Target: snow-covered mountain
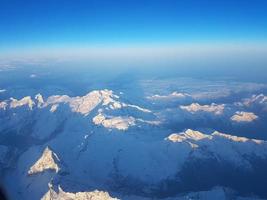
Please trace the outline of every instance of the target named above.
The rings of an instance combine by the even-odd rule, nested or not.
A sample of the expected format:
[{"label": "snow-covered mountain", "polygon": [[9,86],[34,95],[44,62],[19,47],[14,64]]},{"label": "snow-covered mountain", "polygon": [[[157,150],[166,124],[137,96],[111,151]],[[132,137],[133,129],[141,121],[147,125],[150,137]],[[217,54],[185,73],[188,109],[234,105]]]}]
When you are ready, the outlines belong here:
[{"label": "snow-covered mountain", "polygon": [[74,193],[62,191],[64,190],[59,186],[58,188],[58,192],[57,192],[53,189],[52,185],[49,184],[49,189],[47,193],[40,199],[43,200],[49,200],[53,199],[58,200],[65,200],[63,199],[74,200],[78,199],[81,200],[118,200],[117,198],[113,198],[106,192],[96,190],[91,192],[80,192]]},{"label": "snow-covered mountain", "polygon": [[57,162],[61,162],[60,161],[57,155],[53,152],[47,147],[46,147],[42,155],[30,169],[29,168],[28,174],[31,175],[38,173],[44,172],[46,170],[54,170],[57,174],[60,169],[57,163]]},{"label": "snow-covered mountain", "polygon": [[[132,196],[126,195],[120,196],[120,198],[112,197],[106,192],[96,190],[91,192],[81,192],[75,193],[65,192],[62,188],[58,187],[58,192],[55,191],[53,187],[49,184],[49,189],[47,193],[42,197],[42,200],[49,200],[53,199],[62,200],[68,199],[69,200],[74,200],[78,199],[85,200],[115,200],[119,199],[138,200],[148,200],[152,198],[150,198],[137,196],[131,195]],[[235,191],[232,190],[228,188],[220,187],[215,187],[210,190],[206,191],[193,192],[181,194],[177,196],[161,199],[164,200],[185,200],[190,199],[205,200],[209,199],[224,200],[228,199],[243,200],[261,200],[261,199],[254,196],[242,197],[238,196]]]},{"label": "snow-covered mountain", "polygon": [[[202,190],[209,190],[215,185],[230,186],[220,178],[235,172],[237,173],[257,174],[257,163],[262,162],[261,168],[267,167],[267,145],[266,141],[245,138],[222,133],[216,131],[210,134],[189,129],[182,132],[174,133],[162,126],[162,121],[154,111],[131,103],[117,95],[112,90],[95,90],[83,96],[72,97],[65,95],[54,95],[47,97],[38,94],[34,97],[27,96],[21,99],[11,98],[0,103],[0,128],[2,141],[0,151],[1,158],[0,163],[1,170],[5,170],[3,179],[12,199],[103,199],[122,198],[129,199],[135,196],[139,198],[153,197],[164,198],[177,196],[179,193],[188,191],[182,188],[187,184],[184,180],[193,181],[194,174],[184,174],[188,166],[201,166],[201,162],[211,163],[206,168],[212,171],[212,166],[228,168],[226,174],[216,170],[218,178],[206,183]],[[196,105],[200,110],[207,110],[216,114],[222,114],[225,105],[212,104],[211,107]],[[171,98],[179,96],[182,95],[174,93]],[[16,178],[17,184],[13,183]],[[192,107],[183,107],[188,109]]]}]

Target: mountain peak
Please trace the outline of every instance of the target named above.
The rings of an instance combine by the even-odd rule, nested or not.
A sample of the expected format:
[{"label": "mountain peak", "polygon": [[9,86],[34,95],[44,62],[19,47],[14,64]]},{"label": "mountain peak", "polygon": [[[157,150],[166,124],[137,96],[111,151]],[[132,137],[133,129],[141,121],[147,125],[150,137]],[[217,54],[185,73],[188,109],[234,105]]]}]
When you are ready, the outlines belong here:
[{"label": "mountain peak", "polygon": [[28,172],[28,175],[30,175],[42,172],[46,170],[53,170],[57,173],[60,169],[57,163],[60,161],[57,155],[48,147],[46,147],[42,154],[42,155],[30,169]]},{"label": "mountain peak", "polygon": [[96,190],[88,192],[76,192],[78,193],[65,192],[59,185],[58,188],[58,192],[56,192],[53,188],[51,184],[49,184],[49,189],[47,193],[40,199],[42,200],[61,199],[77,200],[75,199],[88,200],[119,200],[116,198],[114,198],[110,196],[108,192],[107,192]]},{"label": "mountain peak", "polygon": [[165,139],[167,139],[173,142],[182,142],[189,139],[190,140],[196,140],[194,141],[200,140],[206,138],[210,138],[210,136],[202,133],[198,131],[190,130],[192,129],[187,129],[187,130],[181,133],[174,133],[170,135]]},{"label": "mountain peak", "polygon": [[237,122],[251,122],[259,118],[258,117],[258,116],[251,112],[237,111],[231,118],[232,121]]},{"label": "mountain peak", "polygon": [[8,105],[5,101],[1,101],[3,102],[0,102],[0,109],[6,110],[6,108]]},{"label": "mountain peak", "polygon": [[11,102],[10,103],[10,108],[14,108],[19,107],[26,105],[28,105],[28,106],[32,111],[32,109],[35,104],[33,100],[32,100],[30,96],[26,96],[26,97],[21,98],[23,99],[18,100],[14,98],[10,98]]},{"label": "mountain peak", "polygon": [[35,99],[37,100],[37,104],[39,108],[40,107],[44,104],[44,101],[42,96],[39,92],[35,97]]},{"label": "mountain peak", "polygon": [[213,113],[216,115],[219,115],[223,113],[225,106],[224,104],[217,104],[213,103],[209,105],[201,105],[198,103],[192,103],[192,104],[185,106],[180,106],[180,108],[189,112],[192,113],[201,112],[199,111]]}]

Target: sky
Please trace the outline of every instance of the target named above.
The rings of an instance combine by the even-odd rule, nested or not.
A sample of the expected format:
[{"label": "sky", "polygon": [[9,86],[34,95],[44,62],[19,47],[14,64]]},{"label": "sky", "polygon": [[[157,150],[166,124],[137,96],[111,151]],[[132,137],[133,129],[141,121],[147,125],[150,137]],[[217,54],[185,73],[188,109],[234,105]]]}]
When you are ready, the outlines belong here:
[{"label": "sky", "polygon": [[24,51],[45,53],[55,50],[60,51],[76,50],[81,51],[85,49],[103,48],[107,49],[118,48],[150,48],[173,47],[188,45],[205,45],[221,46],[236,44],[243,46],[257,48],[267,44],[267,0],[261,0],[146,0],[55,0],[0,0],[0,54],[23,54]]}]

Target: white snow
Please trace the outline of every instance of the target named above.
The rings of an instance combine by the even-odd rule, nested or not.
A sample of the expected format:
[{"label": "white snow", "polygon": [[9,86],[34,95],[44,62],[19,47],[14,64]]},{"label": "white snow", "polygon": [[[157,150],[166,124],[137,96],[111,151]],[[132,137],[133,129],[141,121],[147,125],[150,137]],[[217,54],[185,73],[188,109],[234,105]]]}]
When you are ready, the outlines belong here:
[{"label": "white snow", "polygon": [[194,141],[205,139],[203,138],[207,138],[211,139],[211,136],[207,135],[204,134],[198,131],[190,130],[192,129],[188,129],[184,132],[179,134],[174,133],[170,135],[165,139],[167,139],[173,142],[183,142],[189,139],[192,140],[196,140]]},{"label": "white snow", "polygon": [[44,101],[42,96],[39,92],[35,97],[35,98],[37,101],[37,106],[40,108],[44,103]]},{"label": "white snow", "polygon": [[[190,130],[192,129],[187,129],[187,130],[181,133],[174,133],[168,136],[165,140],[169,140],[173,142],[183,142],[188,140],[192,141],[192,140],[197,142],[205,139],[212,140],[216,140],[219,138],[225,139],[229,141],[236,142],[244,142],[242,143],[250,142],[258,144],[261,144],[265,142],[261,140],[251,139],[249,139],[245,137],[240,137],[222,133],[215,131],[210,135],[205,134],[198,131]],[[248,144],[249,146],[249,143]]]},{"label": "white snow", "polygon": [[189,94],[185,93],[180,93],[176,91],[172,92],[171,94],[165,95],[161,95],[155,94],[157,95],[148,96],[147,99],[154,100],[163,100],[176,99],[185,98],[190,96]]},{"label": "white snow", "polygon": [[217,104],[213,103],[210,105],[201,105],[197,103],[193,103],[187,106],[180,106],[180,108],[189,112],[192,113],[201,112],[199,111],[214,113],[216,115],[221,115],[223,113],[225,106],[224,104]]},{"label": "white snow", "polygon": [[8,106],[7,102],[3,101],[1,102],[0,103],[0,109],[6,110],[7,105]]},{"label": "white snow", "polygon": [[72,111],[80,113],[86,116],[87,115],[95,108],[100,104],[101,104],[108,107],[113,110],[120,109],[124,107],[132,107],[143,112],[151,112],[150,110],[142,108],[138,106],[129,104],[122,103],[116,100],[116,99],[120,98],[118,96],[113,94],[113,91],[105,89],[106,90],[96,90],[91,92],[84,96],[80,97],[70,97],[66,95],[62,95],[62,96],[58,95],[50,96],[45,103],[44,106],[53,105],[61,103],[68,103],[71,108]]},{"label": "white snow", "polygon": [[263,111],[267,111],[267,96],[263,94],[258,94],[260,95],[253,95],[249,98],[246,98],[241,101],[242,102],[237,102],[236,105],[239,106],[250,107],[254,108],[252,107],[257,107],[262,108]]},{"label": "white snow", "polygon": [[136,105],[126,104],[124,104],[124,107],[131,107],[143,112],[147,113],[151,113],[152,111],[148,109],[142,108]]},{"label": "white snow", "polygon": [[51,106],[50,111],[51,113],[52,111],[52,113],[56,111],[59,105],[57,104],[55,104]]},{"label": "white snow", "polygon": [[244,99],[243,104],[246,106],[251,106],[253,104],[267,104],[267,96],[264,95],[264,94],[260,94],[258,95],[254,95],[250,98]]},{"label": "white snow", "polygon": [[[250,139],[243,137],[239,137],[217,132],[209,134],[189,129],[180,133],[173,133],[166,137],[171,132],[163,126],[153,128],[149,125],[160,125],[161,121],[154,117],[153,111],[131,104],[127,104],[119,101],[119,97],[109,90],[95,90],[84,96],[72,97],[65,95],[52,95],[45,100],[40,93],[36,95],[33,102],[29,96],[19,100],[11,99],[10,108],[25,105],[32,109],[36,104],[36,118],[29,119],[35,121],[30,135],[44,141],[46,146],[56,147],[56,151],[60,156],[68,170],[67,180],[88,186],[95,184],[102,184],[114,179],[109,176],[114,175],[126,180],[134,177],[134,181],[152,185],[160,183],[168,178],[173,178],[182,168],[186,162],[194,161],[194,157],[208,159],[212,156],[219,160],[223,160],[239,167],[245,168],[253,164],[248,158],[255,156],[267,159],[267,146],[265,141]],[[26,173],[30,175],[48,170],[60,171],[59,160],[56,154],[47,147],[39,158],[42,145],[37,145],[18,159],[20,169],[14,169],[13,177],[25,178],[26,182],[19,183],[22,192],[25,188],[25,193],[36,190],[39,180],[37,176],[23,177]],[[42,199],[100,199],[111,198],[108,193],[95,191],[71,193],[63,191],[60,187],[56,190],[50,188]],[[193,113],[201,111],[218,115],[224,113],[224,104],[201,105],[197,103],[182,107],[186,110]],[[59,184],[66,179],[55,173],[41,173],[39,177],[43,178],[42,185],[51,178],[47,174],[52,175]],[[93,124],[109,129],[116,129],[131,134],[101,134],[107,132],[103,129],[92,125]],[[16,119],[19,125],[24,123],[23,116],[19,119],[20,111]],[[50,137],[52,133],[57,133],[50,141],[42,140]],[[4,101],[2,108],[8,106],[8,101]],[[61,109],[61,104],[71,109]],[[179,109],[182,114],[192,115],[183,111]],[[172,96],[180,96],[175,92]],[[81,113],[76,116],[72,112]],[[36,162],[32,159],[39,157]],[[130,128],[135,125],[139,128]]]},{"label": "white snow", "polygon": [[258,117],[258,116],[251,112],[237,111],[231,118],[232,121],[239,122],[251,122],[259,118]]},{"label": "white snow", "polygon": [[250,141],[254,142],[258,144],[261,144],[265,141],[254,139],[249,139],[245,137],[240,137],[231,135],[225,134],[215,131],[212,135],[212,136],[216,136],[228,139],[229,140],[231,140],[235,142],[246,142]]},{"label": "white snow", "polygon": [[[139,111],[146,113],[151,113],[150,109],[146,109],[136,105],[128,104],[118,101],[119,96],[115,95],[112,90],[103,89],[105,90],[95,90],[89,93],[84,96],[71,97],[67,95],[53,95],[48,97],[46,102],[43,97],[40,93],[35,96],[33,101],[30,96],[23,97],[22,99],[18,100],[14,98],[10,98],[10,102],[9,107],[12,108],[20,107],[26,105],[32,110],[35,105],[40,109],[50,106],[50,112],[55,112],[60,104],[67,104],[70,108],[72,112],[80,113],[85,116],[86,116],[95,108],[100,105],[107,110],[111,109],[112,110],[116,110],[126,108],[133,108]],[[0,103],[0,109],[5,109],[9,103],[4,101]],[[119,119],[123,117],[119,117],[114,120],[117,121],[122,121]]]},{"label": "white snow", "polygon": [[61,103],[68,104],[73,112],[75,112],[80,113],[84,115],[88,115],[94,108],[102,102],[103,102],[103,105],[106,105],[110,103],[114,103],[111,97],[113,97],[113,92],[109,90],[100,90],[98,91],[93,91],[84,96],[80,97],[70,97],[67,95],[55,95],[48,97],[46,102],[43,103],[43,107],[47,107],[47,106],[51,105],[51,107],[50,111],[53,112],[57,109],[57,105]]},{"label": "white snow", "polygon": [[267,152],[265,152],[267,145],[265,141],[253,139],[250,139],[243,137],[234,136],[222,133],[216,131],[209,135],[196,131],[191,130],[189,129],[184,132],[180,133],[175,133],[168,136],[165,140],[169,141],[177,145],[188,144],[194,151],[192,155],[199,157],[202,157],[210,154],[215,156],[215,157],[223,159],[235,164],[237,166],[246,167],[250,168],[251,166],[249,162],[244,157],[249,156],[257,155],[261,157],[267,158]]},{"label": "white snow", "polygon": [[136,121],[135,118],[131,117],[127,117],[117,116],[116,117],[110,116],[107,117],[105,116],[101,113],[98,114],[98,115],[93,118],[93,122],[97,125],[101,125],[100,124],[106,128],[114,128],[116,129],[125,131],[126,130],[131,126],[134,126]]},{"label": "white snow", "polygon": [[112,95],[112,91],[104,90],[102,91],[95,91],[91,92],[85,96],[81,97],[76,97],[71,99],[70,103],[70,107],[71,107],[73,112],[77,112],[86,115],[88,115],[92,109],[93,110],[97,105],[99,105],[102,101],[104,105],[108,104],[111,100],[110,96]]},{"label": "white snow", "polygon": [[47,193],[40,199],[43,200],[119,200],[116,198],[114,198],[110,196],[108,192],[100,191],[96,190],[89,192],[80,192],[74,193],[62,191],[64,190],[59,186],[58,187],[58,192],[55,191],[51,185],[49,185],[49,189]]},{"label": "white snow", "polygon": [[33,100],[32,100],[30,96],[26,96],[26,97],[21,98],[23,99],[18,100],[14,98],[10,98],[11,102],[10,103],[10,108],[14,108],[23,106],[27,105],[32,111],[32,109],[35,104]]},{"label": "white snow", "polygon": [[47,146],[42,154],[42,155],[36,162],[33,166],[31,166],[28,172],[29,176],[30,175],[42,172],[46,170],[53,170],[57,173],[60,169],[57,164],[58,161],[59,163],[59,159],[56,154],[49,149]]},{"label": "white snow", "polygon": [[162,122],[158,120],[146,120],[138,118],[135,120],[137,121],[148,124],[153,125],[160,125]]}]

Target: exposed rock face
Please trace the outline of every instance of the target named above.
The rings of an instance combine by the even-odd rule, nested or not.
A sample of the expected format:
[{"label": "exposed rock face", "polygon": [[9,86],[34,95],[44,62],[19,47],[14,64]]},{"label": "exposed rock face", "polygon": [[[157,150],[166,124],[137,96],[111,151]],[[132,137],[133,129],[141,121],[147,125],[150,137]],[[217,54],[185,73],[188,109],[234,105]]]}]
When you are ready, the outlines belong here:
[{"label": "exposed rock face", "polygon": [[57,173],[60,169],[58,166],[57,162],[59,162],[60,161],[56,154],[49,149],[50,148],[46,147],[42,155],[37,161],[30,169],[28,172],[28,175],[37,174],[35,173],[40,173],[46,170],[53,170]]},{"label": "exposed rock face", "polygon": [[58,193],[55,191],[54,190],[51,185],[49,185],[49,189],[47,193],[40,199],[43,200],[119,200],[116,198],[114,198],[110,196],[108,192],[100,191],[96,190],[89,192],[82,192],[72,193],[63,191],[63,190],[59,185],[58,189]]}]

